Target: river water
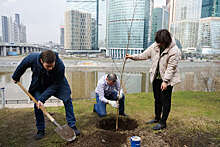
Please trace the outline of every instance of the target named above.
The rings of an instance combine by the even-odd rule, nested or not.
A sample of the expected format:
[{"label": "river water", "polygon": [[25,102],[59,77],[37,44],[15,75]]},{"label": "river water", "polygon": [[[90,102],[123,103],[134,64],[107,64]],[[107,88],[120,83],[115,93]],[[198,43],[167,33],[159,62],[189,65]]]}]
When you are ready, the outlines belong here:
[{"label": "river water", "polygon": [[[220,91],[220,68],[219,64],[217,65],[207,64],[210,66],[196,64],[196,66],[191,66],[180,65],[180,74],[182,82],[174,87],[174,91],[183,91],[187,90],[196,91]],[[106,71],[88,70],[81,70],[79,71],[71,67],[66,69],[66,77],[70,85],[72,92],[71,96],[74,100],[74,98],[91,98],[95,97],[94,91],[96,87],[98,80],[104,75],[110,71]],[[132,72],[137,70],[132,70],[129,72],[125,72],[123,75],[123,88],[127,93],[152,92],[152,86],[149,79],[149,75],[148,70],[138,71],[140,72]],[[19,85],[14,84],[11,78],[13,72],[0,72],[0,88],[5,87],[5,96],[6,100],[28,100],[28,97],[24,93],[18,86]],[[21,83],[28,89],[29,85],[31,81],[31,71],[27,70],[25,74],[21,78]],[[120,75],[117,71],[116,73],[120,78]],[[0,97],[2,96],[2,92],[0,92]]]}]

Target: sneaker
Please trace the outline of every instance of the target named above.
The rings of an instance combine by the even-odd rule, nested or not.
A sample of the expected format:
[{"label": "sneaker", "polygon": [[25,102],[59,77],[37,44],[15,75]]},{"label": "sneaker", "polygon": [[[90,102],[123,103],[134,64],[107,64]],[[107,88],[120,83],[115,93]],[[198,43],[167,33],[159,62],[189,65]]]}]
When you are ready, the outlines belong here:
[{"label": "sneaker", "polygon": [[150,124],[157,123],[160,121],[155,119],[154,119],[152,120],[151,120],[147,122],[146,123],[146,124]]},{"label": "sneaker", "polygon": [[159,130],[164,129],[166,128],[166,124],[160,123],[159,123],[151,129],[155,130]]},{"label": "sneaker", "polygon": [[38,130],[38,131],[34,138],[36,139],[34,140],[39,140],[43,138],[45,135],[45,131],[43,130]]},{"label": "sneaker", "polygon": [[78,136],[80,135],[80,131],[75,127],[77,126],[73,126],[72,128],[74,131],[77,137]]}]

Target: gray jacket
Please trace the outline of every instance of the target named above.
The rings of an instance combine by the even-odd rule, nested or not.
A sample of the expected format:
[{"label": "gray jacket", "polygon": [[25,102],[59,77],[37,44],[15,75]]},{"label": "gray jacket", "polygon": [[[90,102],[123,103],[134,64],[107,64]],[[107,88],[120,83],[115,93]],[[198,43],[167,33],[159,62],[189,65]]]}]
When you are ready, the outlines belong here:
[{"label": "gray jacket", "polygon": [[181,53],[179,49],[176,44],[174,39],[172,39],[172,42],[169,47],[164,50],[160,56],[160,48],[159,48],[157,43],[156,42],[154,43],[142,53],[141,54],[137,54],[132,56],[134,60],[144,60],[151,59],[152,61],[152,65],[149,71],[150,73],[150,79],[152,83],[156,75],[156,70],[158,62],[159,61],[159,69],[162,80],[167,82],[169,83],[167,84],[172,86],[180,82],[181,82],[179,72],[178,66],[178,62],[181,58]]}]

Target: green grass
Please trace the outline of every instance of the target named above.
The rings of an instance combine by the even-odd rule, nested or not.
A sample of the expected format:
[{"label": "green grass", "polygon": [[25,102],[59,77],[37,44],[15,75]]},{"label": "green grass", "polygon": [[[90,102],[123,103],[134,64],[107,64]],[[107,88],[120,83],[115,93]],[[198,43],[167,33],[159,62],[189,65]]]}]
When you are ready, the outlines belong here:
[{"label": "green grass", "polygon": [[[185,144],[189,146],[196,146],[202,144],[207,147],[210,142],[217,146],[220,145],[220,92],[214,92],[210,93],[204,92],[193,92],[187,91],[185,92],[174,92],[172,96],[172,102],[171,111],[167,123],[168,126],[166,130],[155,132],[151,130],[152,125],[146,125],[145,122],[153,118],[154,114],[154,104],[153,93],[144,93],[130,94],[126,95],[125,110],[129,117],[137,120],[140,129],[145,130],[153,134],[159,135],[172,146],[182,146]],[[36,133],[33,109],[2,109],[0,112],[0,146],[28,146],[65,146],[66,143],[52,130],[55,128],[46,118],[46,128],[47,136],[38,142],[33,139],[33,135]],[[77,121],[77,126],[85,136],[94,132],[97,130],[96,123],[102,119],[92,112],[95,99],[89,100],[81,100],[73,101],[74,110]],[[65,111],[63,107],[48,107],[47,109],[60,124],[66,124],[65,117]],[[107,113],[111,116],[115,116],[116,110],[107,105]]]}]

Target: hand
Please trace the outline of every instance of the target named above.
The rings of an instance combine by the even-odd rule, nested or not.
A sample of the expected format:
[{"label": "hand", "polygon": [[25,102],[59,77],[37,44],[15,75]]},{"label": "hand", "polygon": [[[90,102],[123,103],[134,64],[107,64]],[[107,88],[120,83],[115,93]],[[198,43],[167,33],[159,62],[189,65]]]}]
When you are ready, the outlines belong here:
[{"label": "hand", "polygon": [[117,108],[119,107],[118,103],[116,101],[108,100],[108,105],[109,103],[112,107]]},{"label": "hand", "polygon": [[16,84],[18,81],[13,80],[14,83]]},{"label": "hand", "polygon": [[41,101],[38,101],[37,106],[38,109],[40,109],[40,107],[44,105]]},{"label": "hand", "polygon": [[166,82],[162,82],[161,87],[162,92],[163,91],[167,89],[167,83]]},{"label": "hand", "polygon": [[[117,97],[119,100],[122,99],[123,96],[123,89],[120,90],[120,92],[118,92]],[[119,93],[120,93],[120,94]]]},{"label": "hand", "polygon": [[126,54],[125,59],[132,59],[133,61],[133,59],[132,55],[128,54]]}]

